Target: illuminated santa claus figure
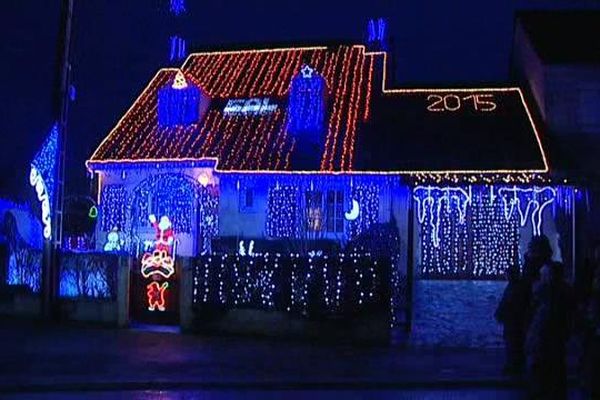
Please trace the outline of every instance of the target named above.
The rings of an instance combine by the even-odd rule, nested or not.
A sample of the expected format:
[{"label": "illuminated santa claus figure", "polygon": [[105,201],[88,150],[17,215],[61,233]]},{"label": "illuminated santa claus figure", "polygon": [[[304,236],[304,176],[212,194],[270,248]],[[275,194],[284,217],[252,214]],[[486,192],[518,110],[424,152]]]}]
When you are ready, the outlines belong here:
[{"label": "illuminated santa claus figure", "polygon": [[164,312],[166,310],[165,305],[165,292],[169,285],[168,282],[164,282],[161,284],[155,281],[150,283],[147,287],[148,307],[148,311],[154,311],[157,309]]},{"label": "illuminated santa claus figure", "polygon": [[171,255],[171,251],[174,241],[174,234],[171,221],[167,216],[162,216],[159,221],[154,214],[149,216],[149,220],[156,232],[155,246],[155,250],[165,251],[167,255]]}]

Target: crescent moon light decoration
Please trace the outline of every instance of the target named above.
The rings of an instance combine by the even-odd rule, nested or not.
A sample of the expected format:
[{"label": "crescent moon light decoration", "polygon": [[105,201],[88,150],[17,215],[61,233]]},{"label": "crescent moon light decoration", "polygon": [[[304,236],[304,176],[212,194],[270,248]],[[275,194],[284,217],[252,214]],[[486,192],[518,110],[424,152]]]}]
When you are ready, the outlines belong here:
[{"label": "crescent moon light decoration", "polygon": [[359,202],[353,199],[352,202],[352,207],[350,211],[345,213],[345,219],[349,221],[353,221],[357,219],[360,213],[360,207]]}]

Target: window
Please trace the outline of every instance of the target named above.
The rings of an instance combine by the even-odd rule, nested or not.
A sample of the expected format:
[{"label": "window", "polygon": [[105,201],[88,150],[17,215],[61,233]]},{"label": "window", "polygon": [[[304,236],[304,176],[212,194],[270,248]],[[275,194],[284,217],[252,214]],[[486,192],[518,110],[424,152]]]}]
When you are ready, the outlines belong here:
[{"label": "window", "polygon": [[254,211],[254,188],[244,188],[239,191],[239,212],[250,212]]},{"label": "window", "polygon": [[343,217],[344,213],[344,200],[343,191],[337,190],[339,191],[330,191],[327,193],[326,216],[326,228],[327,232],[339,233],[343,233],[344,229],[344,221]]},{"label": "window", "polygon": [[320,191],[310,191],[306,192],[306,200],[307,230],[313,232],[322,231],[330,233],[344,233],[344,198],[343,191],[339,190],[329,190],[324,193]]},{"label": "window", "polygon": [[322,230],[322,192],[318,191],[310,191],[306,193],[307,219],[307,231],[318,232]]}]

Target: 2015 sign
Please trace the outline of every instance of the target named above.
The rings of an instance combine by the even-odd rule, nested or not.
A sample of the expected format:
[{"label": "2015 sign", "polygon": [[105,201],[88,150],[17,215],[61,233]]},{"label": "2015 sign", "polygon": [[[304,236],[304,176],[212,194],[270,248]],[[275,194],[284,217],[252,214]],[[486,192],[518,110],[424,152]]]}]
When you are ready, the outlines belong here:
[{"label": "2015 sign", "polygon": [[473,110],[477,112],[492,112],[498,107],[493,94],[487,93],[476,93],[461,97],[456,94],[430,94],[427,98],[428,103],[427,110],[433,112],[455,112],[467,107],[473,107]]},{"label": "2015 sign", "polygon": [[229,99],[223,110],[223,114],[231,116],[231,115],[266,114],[274,112],[278,108],[278,104],[270,104],[270,98],[252,98],[248,99]]}]

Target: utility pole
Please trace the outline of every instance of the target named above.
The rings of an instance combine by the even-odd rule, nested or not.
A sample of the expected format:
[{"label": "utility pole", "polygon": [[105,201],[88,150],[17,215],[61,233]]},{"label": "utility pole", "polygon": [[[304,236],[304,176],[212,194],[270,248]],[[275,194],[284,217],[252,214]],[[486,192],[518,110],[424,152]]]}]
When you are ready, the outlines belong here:
[{"label": "utility pole", "polygon": [[66,144],[69,104],[69,94],[71,83],[71,66],[70,59],[74,0],[62,0],[62,6],[59,36],[57,45],[58,61],[55,102],[55,115],[58,122],[58,160],[55,179],[55,194],[52,209],[52,238],[46,241],[44,246],[42,276],[42,313],[45,318],[54,319],[58,317],[57,301],[59,286],[59,252],[61,248],[63,236],[63,225],[64,203]]}]

